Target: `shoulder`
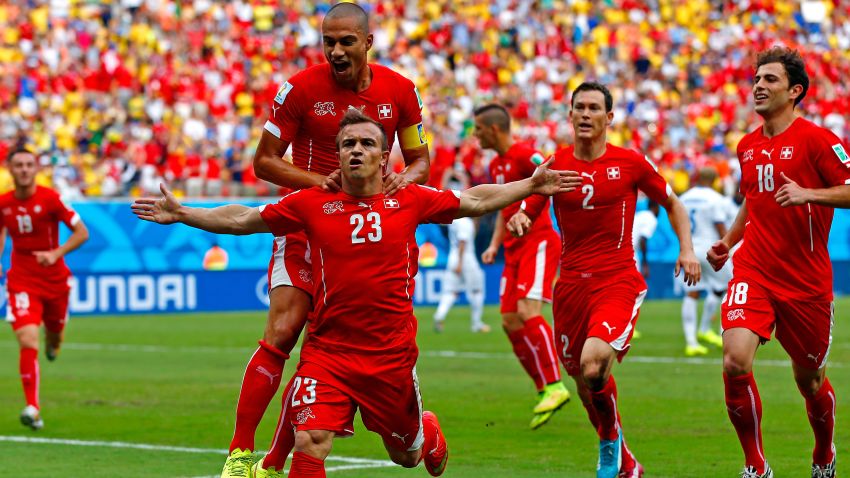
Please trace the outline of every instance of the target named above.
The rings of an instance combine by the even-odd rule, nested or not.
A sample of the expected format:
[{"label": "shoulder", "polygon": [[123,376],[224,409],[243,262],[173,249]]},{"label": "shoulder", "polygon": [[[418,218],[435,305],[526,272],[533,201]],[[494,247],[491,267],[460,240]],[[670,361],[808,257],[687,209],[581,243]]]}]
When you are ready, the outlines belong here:
[{"label": "shoulder", "polygon": [[401,85],[408,85],[412,88],[414,85],[412,81],[403,75],[388,67],[375,63],[370,63],[369,65],[373,73],[373,77],[379,81],[384,82],[392,82]]},{"label": "shoulder", "polygon": [[35,195],[42,198],[53,200],[59,200],[60,198],[58,192],[50,188],[44,186],[36,185],[36,191]]},{"label": "shoulder", "polygon": [[737,147],[737,151],[739,155],[741,154],[744,149],[749,148],[756,138],[761,135],[761,131],[762,127],[760,126],[752,131],[746,134],[740,139]]},{"label": "shoulder", "polygon": [[541,164],[546,161],[543,156],[531,143],[521,142],[515,144],[512,148],[512,157],[522,161],[530,161],[537,165]]},{"label": "shoulder", "polygon": [[289,80],[290,83],[295,84],[309,86],[315,86],[314,82],[320,82],[327,78],[330,78],[330,67],[328,63],[322,63],[304,69],[292,76]]}]

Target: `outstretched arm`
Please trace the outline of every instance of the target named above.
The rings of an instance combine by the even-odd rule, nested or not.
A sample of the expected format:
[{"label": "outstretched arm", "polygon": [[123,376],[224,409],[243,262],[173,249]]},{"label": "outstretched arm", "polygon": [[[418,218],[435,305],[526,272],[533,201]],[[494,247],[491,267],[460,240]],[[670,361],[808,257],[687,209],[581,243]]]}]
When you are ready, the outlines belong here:
[{"label": "outstretched arm", "polygon": [[132,204],[131,209],[140,219],[166,225],[179,222],[203,230],[219,234],[247,235],[255,233],[270,232],[258,209],[241,205],[232,204],[213,208],[195,208],[182,205],[165,185],[161,183],[160,187],[163,197],[158,199],[152,198],[139,198]]},{"label": "outstretched arm", "polygon": [[503,208],[532,194],[541,194],[549,196],[559,193],[573,192],[581,183],[581,179],[578,173],[574,171],[558,171],[549,169],[554,160],[550,160],[538,167],[533,175],[529,178],[500,185],[494,184],[482,184],[464,191],[461,195],[457,217],[478,216]]}]

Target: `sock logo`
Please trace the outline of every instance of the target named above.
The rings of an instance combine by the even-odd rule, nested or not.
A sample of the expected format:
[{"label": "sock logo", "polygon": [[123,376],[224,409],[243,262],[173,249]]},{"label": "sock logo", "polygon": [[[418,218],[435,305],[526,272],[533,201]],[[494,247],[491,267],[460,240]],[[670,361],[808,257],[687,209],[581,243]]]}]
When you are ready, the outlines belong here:
[{"label": "sock logo", "polygon": [[264,367],[259,365],[256,369],[257,372],[269,378],[270,382],[270,385],[274,384],[274,380],[275,378],[280,376],[280,374],[273,374]]},{"label": "sock logo", "polygon": [[738,417],[741,417],[740,411],[743,409],[743,406],[740,406],[734,409],[728,406],[727,405],[727,410],[731,413]]}]

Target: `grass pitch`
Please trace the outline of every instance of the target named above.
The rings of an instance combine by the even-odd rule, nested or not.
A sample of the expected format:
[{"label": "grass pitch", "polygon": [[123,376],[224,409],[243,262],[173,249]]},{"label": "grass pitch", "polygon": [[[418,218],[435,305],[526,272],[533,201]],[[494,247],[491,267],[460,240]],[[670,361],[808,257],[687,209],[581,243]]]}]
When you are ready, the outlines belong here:
[{"label": "grass pitch", "polygon": [[[17,372],[17,348],[9,328],[0,337],[0,412],[0,462],[7,476],[48,477],[213,477],[219,473],[233,428],[235,403],[245,365],[264,326],[265,314],[198,314],[94,318],[73,317],[67,332],[67,343],[56,363],[41,360],[44,430],[35,433],[19,425],[18,414],[24,405]],[[597,441],[577,396],[537,432],[527,429],[535,399],[533,385],[521,369],[498,325],[498,308],[488,306],[485,317],[495,330],[489,334],[469,334],[468,308],[455,308],[449,317],[443,335],[431,332],[432,308],[419,308],[421,356],[418,367],[425,407],[438,413],[450,446],[450,462],[444,477],[595,477]],[[713,349],[707,359],[685,360],[678,301],[646,302],[638,325],[644,336],[636,341],[623,364],[615,366],[625,435],[649,477],[730,477],[738,475],[744,460],[724,407],[719,350]],[[759,350],[755,371],[764,403],[764,438],[767,457],[778,476],[809,476],[812,440],[803,402],[793,382],[789,362],[775,340]],[[336,441],[328,467],[330,477],[428,476],[422,467],[411,470],[389,465],[379,438],[358,424],[355,438]],[[850,385],[850,329],[844,321],[850,317],[850,298],[836,301],[836,320],[829,372],[838,399],[837,438],[839,469],[850,460],[850,427],[845,426]],[[267,449],[281,404],[276,398],[257,433],[257,448]],[[292,374],[294,360],[287,363],[285,378]]]}]

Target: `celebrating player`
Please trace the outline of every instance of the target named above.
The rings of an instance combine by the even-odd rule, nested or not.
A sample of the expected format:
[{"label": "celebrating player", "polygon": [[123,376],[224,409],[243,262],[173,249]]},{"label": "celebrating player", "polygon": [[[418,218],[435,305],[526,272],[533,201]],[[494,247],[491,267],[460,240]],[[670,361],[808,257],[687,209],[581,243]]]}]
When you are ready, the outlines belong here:
[{"label": "celebrating player", "polygon": [[[533,381],[538,393],[538,402],[534,408],[530,428],[535,429],[546,423],[554,413],[569,400],[570,396],[562,381],[554,345],[552,329],[542,315],[542,303],[552,301],[552,287],[557,270],[560,239],[549,217],[549,197],[533,196],[524,203],[510,204],[498,215],[489,247],[482,254],[482,262],[493,265],[500,246],[505,243],[505,259],[500,296],[503,327],[523,368]],[[543,161],[543,156],[528,144],[513,141],[510,129],[511,119],[506,109],[500,105],[489,104],[476,109],[474,119],[474,132],[482,148],[494,150],[498,155],[490,161],[490,176],[496,183],[500,184],[529,177]],[[505,222],[523,207],[542,208],[541,216],[523,238],[517,238],[505,233]]]},{"label": "celebrating player", "polygon": [[340,192],[313,188],[290,194],[277,203],[256,208],[232,205],[210,209],[184,208],[163,185],[164,198],[136,200],[132,209],[141,219],[166,224],[180,222],[215,233],[246,234],[270,231],[279,236],[305,229],[314,255],[318,260],[313,269],[317,276],[316,302],[307,340],[301,350],[301,359],[284,403],[285,423],[297,430],[290,477],[324,477],[324,459],[329,455],[333,437],[352,435],[354,411],[359,408],[365,426],[380,435],[392,461],[411,468],[424,459],[429,474],[437,477],[446,469],[447,448],[435,414],[422,411],[415,368],[418,351],[415,341],[417,327],[412,305],[414,278],[417,271],[415,228],[422,222],[449,222],[456,217],[477,216],[500,208],[534,193],[551,194],[573,190],[580,181],[576,173],[551,171],[546,163],[529,179],[504,185],[481,185],[458,194],[412,185],[389,197],[381,176],[389,155],[387,138],[380,123],[353,109],[345,113],[337,140],[342,183]]},{"label": "celebrating player", "polygon": [[[413,182],[425,183],[429,172],[429,155],[421,118],[422,103],[412,81],[380,65],[367,63],[367,55],[373,40],[367,15],[360,6],[341,2],[329,10],[322,23],[322,36],[327,63],[301,71],[283,84],[271,102],[271,115],[265,126],[254,159],[254,167],[258,177],[294,190],[318,186],[336,189],[338,180],[335,140],[341,116],[350,108],[358,109],[381,123],[389,135],[390,148],[398,133],[406,167],[401,174],[389,173],[385,179],[385,193],[391,195]],[[275,238],[269,269],[270,310],[264,335],[246,368],[237,407],[235,431],[230,446],[230,455],[225,463],[221,478],[247,478],[252,460],[255,430],[279,386],[284,363],[298,338],[311,308],[314,284],[307,241],[302,231]],[[281,159],[291,143],[293,164]]]},{"label": "celebrating player", "polygon": [[[576,144],[556,152],[554,163],[558,168],[578,171],[583,181],[580,190],[554,196],[555,211],[563,239],[560,276],[555,287],[554,302],[555,335],[563,364],[576,383],[579,394],[600,439],[597,478],[640,477],[644,471],[626,445],[618,412],[617,389],[611,370],[615,359],[621,360],[628,350],[640,307],[646,294],[646,284],[635,266],[631,235],[638,189],[644,191],[650,199],[664,206],[680,243],[680,253],[675,266],[676,276],[683,270],[686,283],[696,283],[700,276],[699,262],[694,255],[685,209],[651,162],[636,152],[616,147],[606,142],[607,128],[613,117],[613,98],[606,87],[597,83],[583,83],[573,92],[570,118],[575,131]],[[529,208],[509,219],[509,230],[520,235],[526,232],[539,211]]]},{"label": "celebrating player", "polygon": [[[68,314],[70,272],[63,259],[66,254],[80,247],[88,238],[88,230],[76,212],[63,203],[55,191],[36,184],[37,160],[32,152],[21,148],[9,155],[8,164],[15,189],[0,196],[3,232],[0,236],[0,256],[5,243],[7,231],[12,240],[11,267],[8,272],[7,289],[9,301],[7,317],[10,321],[19,345],[19,368],[26,404],[20,416],[21,423],[37,431],[43,427],[39,401],[40,369],[38,363],[39,326],[45,324],[45,355],[49,361],[55,360],[61,346]],[[59,223],[63,223],[73,231],[64,244],[59,244]]]},{"label": "celebrating player", "polygon": [[752,92],[756,111],[763,119],[763,125],[740,140],[737,151],[742,170],[740,189],[745,198],[735,222],[725,236],[708,251],[708,259],[716,270],[724,265],[731,249],[743,238],[743,243],[735,254],[734,271],[721,312],[723,329],[725,398],[729,417],[736,430],[745,455],[744,478],[772,477],[773,473],[764,456],[761,432],[761,401],[752,370],[757,347],[770,339],[772,332],[791,358],[794,378],[803,397],[815,438],[811,476],[833,478],[835,474],[836,453],[833,442],[835,423],[835,393],[826,376],[826,365],[832,339],[833,309],[832,271],[827,244],[834,208],[850,208],[850,159],[840,140],[828,130],[798,116],[794,108],[805,97],[809,84],[804,61],[797,51],[777,47],[759,53]]},{"label": "celebrating player", "polygon": [[[702,278],[699,284],[692,286],[685,286],[686,292],[682,306],[682,322],[686,342],[685,356],[707,355],[708,349],[699,343],[699,339],[717,347],[722,347],[722,337],[711,329],[711,321],[719,306],[732,275],[731,262],[727,263],[720,271],[714,271],[706,258],[706,253],[716,241],[725,235],[728,212],[728,200],[712,188],[718,174],[713,167],[705,167],[699,170],[696,185],[682,195],[681,200],[688,212],[690,221],[695,253],[701,262]],[[700,290],[704,290],[706,295],[698,333],[697,314],[697,304]]]}]

